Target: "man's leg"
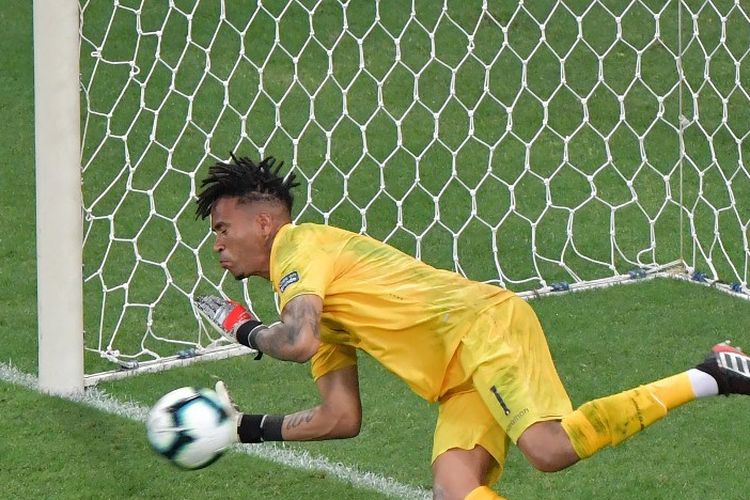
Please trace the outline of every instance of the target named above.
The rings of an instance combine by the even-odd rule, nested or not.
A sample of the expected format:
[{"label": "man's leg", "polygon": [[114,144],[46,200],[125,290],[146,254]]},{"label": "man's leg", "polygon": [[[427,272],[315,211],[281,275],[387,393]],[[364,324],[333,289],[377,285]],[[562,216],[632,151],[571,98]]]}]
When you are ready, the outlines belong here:
[{"label": "man's leg", "polygon": [[539,422],[528,427],[518,439],[518,446],[531,463],[542,471],[553,471],[562,469],[576,462],[581,458],[587,458],[606,446],[616,445],[665,416],[667,412],[696,398],[721,394],[750,394],[750,358],[739,350],[726,344],[717,344],[705,361],[692,370],[643,386],[586,403],[560,421]]},{"label": "man's leg", "polygon": [[468,496],[472,500],[478,500],[499,498],[488,486],[496,482],[500,477],[510,441],[491,413],[487,409],[479,395],[468,385],[464,390],[449,394],[440,400],[439,411],[434,438],[432,458],[433,490],[435,498],[462,499]]},{"label": "man's leg", "polygon": [[695,398],[687,372],[654,383],[588,402],[559,421],[536,422],[527,428],[518,439],[517,444],[529,462],[540,471],[554,472],[565,468],[609,445],[616,445],[665,416],[668,411]]},{"label": "man's leg", "polygon": [[517,446],[531,465],[538,470],[544,472],[555,472],[574,464],[580,460],[565,430],[559,420],[543,421],[533,424],[523,432],[517,442]]},{"label": "man's leg", "polygon": [[708,358],[694,369],[653,383],[590,402],[573,411],[548,349],[546,339],[536,316],[530,306],[519,299],[511,299],[501,304],[489,314],[478,317],[477,325],[464,339],[460,359],[466,373],[472,373],[472,382],[488,409],[509,437],[516,443],[532,465],[544,471],[555,471],[567,467],[609,445],[615,445],[666,415],[667,411],[699,397],[721,394],[750,394],[750,357],[727,344],[720,344],[714,347]]},{"label": "man's leg", "polygon": [[477,446],[471,450],[466,450],[455,448],[447,451],[438,456],[433,463],[432,467],[433,477],[433,499],[438,500],[462,500],[468,497],[478,500],[486,500],[502,498],[489,488],[484,487],[487,474],[496,461],[482,446]]},{"label": "man's leg", "polygon": [[558,470],[560,463],[569,464],[578,459],[571,447],[569,439],[560,425],[560,419],[574,411],[570,400],[555,367],[541,326],[531,307],[521,299],[510,299],[489,314],[490,322],[483,316],[478,319],[478,326],[463,340],[464,348],[461,352],[461,361],[465,371],[472,374],[472,382],[486,408],[504,431],[519,447],[531,464],[541,470]]}]

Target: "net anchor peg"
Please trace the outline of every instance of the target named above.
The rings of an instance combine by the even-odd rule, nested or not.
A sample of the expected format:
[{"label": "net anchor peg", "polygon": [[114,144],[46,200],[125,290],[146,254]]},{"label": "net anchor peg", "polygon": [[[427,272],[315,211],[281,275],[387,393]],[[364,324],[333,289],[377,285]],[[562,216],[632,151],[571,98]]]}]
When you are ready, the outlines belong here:
[{"label": "net anchor peg", "polygon": [[179,359],[183,359],[192,358],[198,356],[199,352],[197,348],[193,347],[192,347],[181,350],[179,350],[176,354],[176,355]]},{"label": "net anchor peg", "polygon": [[707,281],[707,275],[704,273],[699,271],[695,271],[691,276],[691,280],[699,282],[706,283]]},{"label": "net anchor peg", "polygon": [[628,276],[632,279],[641,279],[646,277],[646,272],[644,269],[640,268],[636,268],[628,272]]}]

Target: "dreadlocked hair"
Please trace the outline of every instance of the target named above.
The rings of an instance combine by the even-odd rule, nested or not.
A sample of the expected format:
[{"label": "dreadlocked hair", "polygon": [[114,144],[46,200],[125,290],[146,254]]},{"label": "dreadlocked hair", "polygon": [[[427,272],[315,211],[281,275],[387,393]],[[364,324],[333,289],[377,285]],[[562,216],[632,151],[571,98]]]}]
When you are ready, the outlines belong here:
[{"label": "dreadlocked hair", "polygon": [[214,205],[221,197],[237,197],[243,202],[247,203],[255,201],[278,201],[284,204],[291,214],[293,201],[292,188],[300,185],[295,181],[295,174],[289,173],[286,178],[279,175],[283,162],[276,166],[276,159],[270,156],[263,159],[257,164],[245,156],[238,158],[230,152],[231,161],[227,163],[219,162],[210,167],[208,175],[201,183],[202,191],[198,194],[196,216],[204,219],[209,216]]}]

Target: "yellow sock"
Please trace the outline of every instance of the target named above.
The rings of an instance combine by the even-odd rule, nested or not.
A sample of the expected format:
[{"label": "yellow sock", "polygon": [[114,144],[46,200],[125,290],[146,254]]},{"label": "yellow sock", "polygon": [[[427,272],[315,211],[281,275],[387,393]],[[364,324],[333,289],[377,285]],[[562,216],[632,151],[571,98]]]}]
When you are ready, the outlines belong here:
[{"label": "yellow sock", "polygon": [[573,447],[580,458],[587,458],[606,446],[616,445],[665,416],[667,412],[667,406],[653,394],[647,385],[586,403],[570,414],[564,417],[561,422],[572,443]]},{"label": "yellow sock", "polygon": [[688,372],[684,372],[649,384],[646,387],[670,410],[689,402],[696,398]]},{"label": "yellow sock", "polygon": [[465,498],[465,500],[506,500],[497,494],[491,489],[487,486],[480,486],[471,491]]}]

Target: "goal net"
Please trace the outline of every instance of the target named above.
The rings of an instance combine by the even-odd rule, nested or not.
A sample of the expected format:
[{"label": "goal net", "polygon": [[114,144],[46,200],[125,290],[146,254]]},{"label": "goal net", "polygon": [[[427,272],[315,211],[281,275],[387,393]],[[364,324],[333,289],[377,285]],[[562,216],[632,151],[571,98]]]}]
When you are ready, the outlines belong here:
[{"label": "goal net", "polygon": [[176,357],[188,357],[218,347],[217,339],[200,326],[189,299],[199,293],[224,293],[248,303],[263,320],[276,315],[270,286],[262,281],[236,282],[217,265],[208,224],[194,217],[194,198],[209,164],[236,154],[253,158],[274,155],[303,181],[296,196],[295,220],[329,223],[381,239],[433,265],[518,291],[554,289],[649,272],[677,262],[699,279],[724,281],[741,293],[748,285],[750,202],[750,173],[745,161],[750,153],[750,4],[744,1],[559,0],[534,2],[393,0],[357,2],[299,0],[257,1],[194,0],[81,2],[82,165],[84,210],[84,317],[88,372]]}]

